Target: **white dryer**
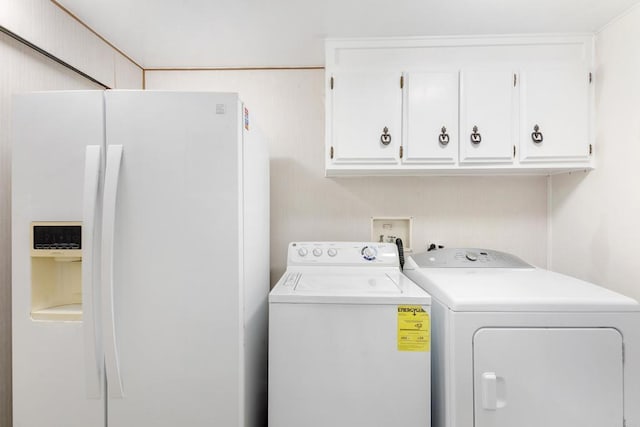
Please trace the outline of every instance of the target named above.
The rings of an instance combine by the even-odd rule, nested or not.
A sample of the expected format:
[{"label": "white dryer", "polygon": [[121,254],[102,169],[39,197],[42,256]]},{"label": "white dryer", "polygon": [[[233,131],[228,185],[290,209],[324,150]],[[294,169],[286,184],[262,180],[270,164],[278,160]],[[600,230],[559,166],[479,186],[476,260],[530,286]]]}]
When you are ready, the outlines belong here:
[{"label": "white dryer", "polygon": [[432,422],[434,427],[636,427],[640,426],[640,306],[636,301],[601,287],[570,277],[534,267],[511,255],[495,251],[478,249],[444,249],[413,255],[408,258],[403,272],[432,295],[432,359],[433,379]]},{"label": "white dryer", "polygon": [[430,423],[430,296],[400,273],[398,252],[395,244],[367,243],[304,242],[289,244],[287,271],[269,294],[269,425],[273,427],[338,427],[381,426],[428,427]]}]

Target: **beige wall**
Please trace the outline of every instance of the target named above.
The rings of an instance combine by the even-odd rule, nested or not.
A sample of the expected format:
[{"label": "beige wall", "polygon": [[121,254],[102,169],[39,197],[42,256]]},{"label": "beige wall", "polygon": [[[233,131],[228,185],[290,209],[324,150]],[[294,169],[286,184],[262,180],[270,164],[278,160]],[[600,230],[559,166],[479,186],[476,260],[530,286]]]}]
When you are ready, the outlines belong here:
[{"label": "beige wall", "polygon": [[252,70],[248,71],[148,71],[146,77],[147,89],[238,91],[269,140],[271,160],[271,259],[272,284],[282,273],[286,265],[286,249],[288,242],[299,240],[370,240],[370,216],[414,216],[413,247],[423,251],[428,241],[437,240],[448,246],[480,246],[512,252],[537,265],[546,266],[547,220],[547,177],[418,177],[324,178],[324,70]]},{"label": "beige wall", "polygon": [[640,300],[640,271],[636,255],[640,238],[640,168],[637,163],[640,158],[640,7],[636,7],[624,16],[610,24],[596,36],[596,90],[597,104],[596,141],[597,169],[589,174],[575,174],[552,177],[552,205],[551,216],[552,238],[550,244],[552,268],[608,287]]}]

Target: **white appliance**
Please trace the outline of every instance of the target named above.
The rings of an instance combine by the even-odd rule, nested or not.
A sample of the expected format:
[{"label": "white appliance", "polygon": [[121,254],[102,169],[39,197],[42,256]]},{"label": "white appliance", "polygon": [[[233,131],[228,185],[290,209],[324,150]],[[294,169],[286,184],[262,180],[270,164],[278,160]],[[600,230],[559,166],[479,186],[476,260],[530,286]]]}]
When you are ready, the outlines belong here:
[{"label": "white appliance", "polygon": [[640,306],[636,301],[587,282],[531,266],[511,255],[495,251],[478,249],[444,249],[413,255],[407,259],[404,273],[432,295],[433,369],[433,427],[567,427],[640,426]]},{"label": "white appliance", "polygon": [[269,425],[273,427],[317,427],[392,426],[421,427],[430,425],[430,296],[400,273],[397,247],[393,244],[373,243],[304,242],[289,244],[287,271],[269,294]]},{"label": "white appliance", "polygon": [[266,418],[267,297],[269,289],[269,176],[266,146],[249,122],[248,112],[236,94],[133,91],[90,91],[24,94],[15,98],[13,153],[12,241],[13,247],[13,418],[15,427],[256,426]]}]

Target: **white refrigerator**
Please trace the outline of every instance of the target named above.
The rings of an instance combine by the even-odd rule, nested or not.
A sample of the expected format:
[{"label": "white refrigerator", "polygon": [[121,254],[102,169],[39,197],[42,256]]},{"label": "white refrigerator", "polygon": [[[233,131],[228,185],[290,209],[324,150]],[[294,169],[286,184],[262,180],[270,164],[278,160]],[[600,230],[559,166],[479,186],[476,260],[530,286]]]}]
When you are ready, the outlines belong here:
[{"label": "white refrigerator", "polygon": [[168,427],[259,426],[266,421],[267,296],[269,289],[269,163],[266,144],[254,127],[247,109],[235,93],[129,91],[38,92],[17,96],[14,102],[12,184],[13,427]]}]

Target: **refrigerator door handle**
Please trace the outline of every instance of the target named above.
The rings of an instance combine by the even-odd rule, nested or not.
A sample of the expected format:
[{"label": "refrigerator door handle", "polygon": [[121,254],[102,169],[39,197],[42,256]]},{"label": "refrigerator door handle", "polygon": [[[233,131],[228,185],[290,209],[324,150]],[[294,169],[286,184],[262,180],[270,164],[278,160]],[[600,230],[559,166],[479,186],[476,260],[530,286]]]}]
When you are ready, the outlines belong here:
[{"label": "refrigerator door handle", "polygon": [[122,381],[120,371],[117,347],[114,310],[114,285],[113,281],[114,259],[115,221],[118,185],[123,149],[122,145],[108,145],[107,150],[104,189],[102,225],[102,264],[101,268],[102,304],[102,320],[104,331],[104,348],[107,384],[110,398],[120,398],[124,397]]},{"label": "refrigerator door handle", "polygon": [[101,145],[90,145],[86,147],[84,177],[82,250],[83,254],[82,269],[82,299],[86,389],[88,399],[98,399],[102,396],[103,360],[98,358],[101,353],[101,344],[98,340],[98,324],[96,316],[96,293],[101,290],[97,287],[98,281],[95,274],[94,259],[94,247],[96,226],[95,222],[96,216],[100,175],[101,155]]}]

